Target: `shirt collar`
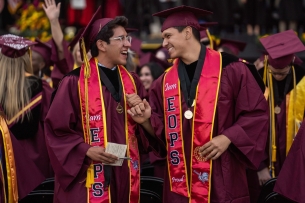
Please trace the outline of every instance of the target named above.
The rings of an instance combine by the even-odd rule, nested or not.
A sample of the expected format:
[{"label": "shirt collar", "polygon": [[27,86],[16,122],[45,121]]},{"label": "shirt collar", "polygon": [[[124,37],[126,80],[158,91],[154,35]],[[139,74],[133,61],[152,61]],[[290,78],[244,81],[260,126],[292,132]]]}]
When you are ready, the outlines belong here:
[{"label": "shirt collar", "polygon": [[[106,68],[103,64],[99,63],[98,64],[98,65],[104,68]],[[111,68],[112,71],[116,70],[117,66],[113,66],[115,67]]]}]

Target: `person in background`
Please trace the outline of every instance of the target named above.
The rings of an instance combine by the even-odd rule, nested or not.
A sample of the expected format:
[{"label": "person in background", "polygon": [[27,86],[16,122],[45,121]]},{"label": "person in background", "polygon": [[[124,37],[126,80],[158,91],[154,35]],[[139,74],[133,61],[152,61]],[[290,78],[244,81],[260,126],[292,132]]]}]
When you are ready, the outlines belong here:
[{"label": "person in background", "polygon": [[219,52],[225,52],[235,56],[238,56],[240,52],[242,52],[245,48],[247,44],[244,42],[234,40],[224,39],[220,39],[220,43],[217,48]]},{"label": "person in background", "polygon": [[267,52],[264,59],[264,68],[260,69],[259,71],[268,89],[267,94],[265,95],[269,103],[270,118],[269,133],[269,141],[265,150],[265,155],[257,171],[248,170],[248,181],[250,192],[251,202],[257,202],[262,185],[268,181],[269,179],[277,177],[280,172],[287,155],[289,151],[294,138],[297,133],[301,123],[304,119],[305,107],[304,99],[305,101],[305,69],[300,66],[302,61],[294,54],[305,50],[305,47],[292,29],[287,31],[268,36],[260,39],[260,41]]},{"label": "person in background", "polygon": [[219,23],[215,22],[204,22],[206,23],[201,23],[200,26],[201,26],[200,33],[200,42],[208,48],[213,49],[215,50],[216,48],[216,42],[213,38],[210,33],[209,28],[210,27],[214,25],[216,25]]},{"label": "person in background", "polygon": [[[16,138],[15,150],[20,150],[24,152],[19,158],[27,162],[16,166],[19,171],[17,171],[18,181],[19,199],[23,198],[43,181],[48,178],[53,177],[53,172],[47,150],[46,145],[44,126],[44,120],[49,108],[50,100],[52,92],[52,88],[44,81],[34,75],[29,52],[29,46],[33,46],[35,43],[18,36],[7,34],[0,37],[0,44],[1,48],[0,59],[0,108],[4,115],[12,137]],[[31,176],[31,182],[24,180]],[[23,177],[27,174],[28,177]],[[18,174],[20,171],[22,175]]]},{"label": "person in background", "polygon": [[56,6],[55,0],[45,0],[45,2],[43,6],[43,8],[50,22],[51,28],[52,38],[51,43],[52,51],[51,55],[51,59],[54,64],[53,71],[52,69],[51,75],[53,86],[55,89],[57,87],[59,82],[65,74],[69,73],[73,68],[74,62],[73,57],[68,48],[68,44],[64,39],[63,33],[59,22],[60,9],[61,3],[58,3]]},{"label": "person in background", "polygon": [[290,150],[279,174],[274,188],[274,191],[287,198],[295,202],[301,203],[305,203],[305,194],[303,189],[305,188],[305,179],[304,175],[305,171],[304,169],[305,157],[304,151],[305,143],[305,122],[303,121],[301,126],[294,140]]},{"label": "person in background", "polygon": [[52,48],[50,43],[44,43],[39,40],[40,39],[35,39],[35,42],[38,42],[32,48],[32,58],[33,74],[38,77],[43,79],[44,80],[52,87],[51,70],[52,61],[50,55],[51,57]]}]

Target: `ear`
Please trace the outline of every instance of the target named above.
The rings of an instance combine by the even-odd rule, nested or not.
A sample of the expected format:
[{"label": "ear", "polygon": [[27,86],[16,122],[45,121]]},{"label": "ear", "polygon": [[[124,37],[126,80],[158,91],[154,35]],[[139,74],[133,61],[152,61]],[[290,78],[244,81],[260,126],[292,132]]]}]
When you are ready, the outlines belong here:
[{"label": "ear", "polygon": [[188,26],[184,29],[185,31],[185,39],[188,40],[191,38],[192,34],[192,28],[189,26]]},{"label": "ear", "polygon": [[39,69],[42,70],[45,66],[46,65],[44,61],[42,60],[39,64]]},{"label": "ear", "polygon": [[97,40],[96,45],[98,49],[99,50],[105,52],[106,51],[107,43],[106,42],[101,40]]}]

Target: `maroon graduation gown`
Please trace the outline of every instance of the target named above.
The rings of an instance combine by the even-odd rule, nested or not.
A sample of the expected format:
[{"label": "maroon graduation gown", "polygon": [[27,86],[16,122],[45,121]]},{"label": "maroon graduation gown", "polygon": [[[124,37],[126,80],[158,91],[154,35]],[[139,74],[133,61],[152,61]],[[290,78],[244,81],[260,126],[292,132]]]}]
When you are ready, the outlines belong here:
[{"label": "maroon graduation gown", "polygon": [[[34,162],[29,157],[27,152],[17,139],[11,134],[11,140],[13,148],[16,171],[18,188],[18,194],[19,200],[23,198],[39,185],[43,181],[46,179]],[[4,153],[4,149],[3,140],[1,136],[0,142],[1,158],[3,173],[0,174],[1,178],[0,189],[1,187],[0,203],[8,203],[4,199],[4,193],[3,189],[5,188],[6,193],[8,192],[7,188],[6,163]]]},{"label": "maroon graduation gown", "polygon": [[61,79],[68,73],[73,70],[74,64],[74,60],[72,55],[68,48],[68,43],[65,41],[62,42],[63,49],[64,53],[64,58],[60,60],[58,57],[57,48],[55,43],[53,39],[52,42],[52,50],[51,59],[54,64],[53,69],[51,73],[51,76],[53,84],[53,88],[56,88],[58,85]]},{"label": "maroon graduation gown", "polygon": [[36,135],[31,138],[18,140],[19,143],[21,144],[28,155],[33,161],[37,166],[46,179],[47,178],[53,177],[53,171],[50,162],[48,152],[46,146],[45,136],[44,125],[44,120],[47,114],[49,108],[51,96],[53,90],[49,85],[47,82],[42,80],[42,96],[40,114],[38,126],[38,129]]},{"label": "maroon graduation gown", "polygon": [[[268,105],[256,81],[245,64],[238,62],[234,62],[223,68],[220,87],[219,98],[217,106],[217,113],[215,121],[215,131],[214,136],[223,134],[229,138],[232,143],[229,147],[217,160],[213,161],[211,195],[211,203],[245,203],[249,202],[249,194],[247,184],[245,168],[249,168],[256,169],[261,162],[264,151],[267,138],[268,126]],[[162,94],[163,75],[153,83],[149,97],[153,113],[151,118],[151,122],[157,136],[164,138],[164,120]],[[182,124],[183,128],[184,150],[186,158],[186,163],[189,171],[191,157],[191,121],[183,118]],[[187,203],[189,199],[170,191],[168,172],[166,172],[165,177],[163,198],[164,196],[164,202]],[[187,106],[182,96],[182,112],[187,111]]]},{"label": "maroon graduation gown", "polygon": [[299,203],[305,203],[305,195],[304,191],[305,185],[305,125],[304,121],[297,135],[294,140],[290,150],[288,154],[280,172],[277,179],[274,191],[284,196],[289,199]]},{"label": "maroon graduation gown", "polygon": [[[90,146],[84,142],[83,135],[78,88],[79,68],[72,71],[76,73],[78,70],[78,74],[70,74],[63,78],[59,86],[47,116],[45,123],[47,142],[51,162],[55,172],[55,186],[54,203],[64,203],[71,202],[86,203],[87,191],[85,184],[87,169],[90,163],[90,159],[85,155]],[[118,114],[116,110],[117,103],[103,84],[102,89],[104,98],[106,113],[108,136],[108,141],[121,144],[126,144],[124,126],[124,114]],[[129,194],[129,171],[126,160],[121,167],[112,167],[112,173],[110,185],[112,203],[119,203],[128,202]],[[142,136],[137,133],[140,152],[156,148],[155,151],[160,151],[159,144],[156,140],[151,137]],[[135,81],[139,96],[142,98],[146,95],[146,91],[137,76],[133,73],[131,73]],[[123,99],[120,103],[123,104]]]}]

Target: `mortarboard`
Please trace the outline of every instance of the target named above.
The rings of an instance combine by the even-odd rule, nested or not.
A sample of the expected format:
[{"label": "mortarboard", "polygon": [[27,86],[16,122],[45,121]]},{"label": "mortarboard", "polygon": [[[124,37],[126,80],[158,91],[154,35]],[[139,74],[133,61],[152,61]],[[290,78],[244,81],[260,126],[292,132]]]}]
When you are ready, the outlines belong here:
[{"label": "mortarboard", "polygon": [[[94,14],[87,26],[85,27],[83,32],[80,34],[79,39],[80,44],[81,42],[81,40],[84,39],[84,44],[86,49],[86,53],[89,51],[91,46],[100,30],[105,26],[111,21],[114,19],[110,18],[102,18],[102,13],[101,6],[99,6],[97,10]],[[79,45],[81,46],[81,44]],[[81,54],[82,56],[82,53]]]},{"label": "mortarboard", "polygon": [[51,44],[47,42],[48,43],[44,43],[40,41],[40,40],[36,38],[35,41],[36,42],[38,43],[36,44],[32,47],[32,51],[34,51],[40,54],[43,58],[46,64],[46,66],[50,66],[51,64],[51,60],[52,48]]},{"label": "mortarboard", "polygon": [[201,40],[203,38],[208,38],[208,36],[207,29],[212,26],[215,25],[219,24],[217,23],[219,22],[206,22],[204,23],[200,23],[201,28],[200,29],[200,36]]},{"label": "mortarboard", "polygon": [[284,68],[289,65],[292,61],[295,53],[300,52],[305,50],[305,47],[293,30],[289,30],[283,32],[268,36],[268,37],[261,38],[260,40],[262,44],[268,53],[269,57],[268,58],[268,63],[273,67],[277,69],[281,69]]},{"label": "mortarboard", "polygon": [[26,54],[26,53],[29,49],[29,47],[35,44],[37,44],[36,43],[18,36],[10,34],[8,34],[0,36],[0,39],[1,53],[6,56],[12,58],[17,58],[22,56]]},{"label": "mortarboard", "polygon": [[211,14],[212,14],[212,12],[196,8],[183,5],[173,8],[169,9],[153,14],[153,16],[157,16],[162,18],[166,18],[162,26],[161,31],[162,32],[167,29],[171,27],[185,26],[189,26],[193,27],[198,30],[200,30],[200,25],[198,22],[198,18],[204,16]]},{"label": "mortarboard", "polygon": [[171,66],[170,64],[165,61],[159,59],[154,55],[156,54],[149,52],[151,53],[147,53],[143,54],[143,55],[140,59],[140,67],[144,66],[144,65],[149,63],[152,62],[158,63],[161,67],[165,70]]},{"label": "mortarboard", "polygon": [[132,38],[131,45],[130,49],[136,53],[139,57],[141,57],[143,53],[141,49],[142,42],[139,38],[133,37]]},{"label": "mortarboard", "polygon": [[72,39],[68,45],[68,46],[70,50],[74,50],[73,49],[78,42],[80,38],[80,37],[83,32],[85,28],[81,28],[77,33],[73,39]]},{"label": "mortarboard", "polygon": [[232,53],[237,56],[240,53],[238,52],[242,52],[245,48],[247,44],[244,42],[232,40],[226,39],[221,39],[218,48],[223,47],[225,47],[231,50]]}]

